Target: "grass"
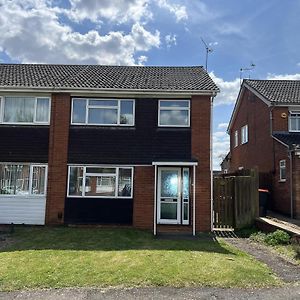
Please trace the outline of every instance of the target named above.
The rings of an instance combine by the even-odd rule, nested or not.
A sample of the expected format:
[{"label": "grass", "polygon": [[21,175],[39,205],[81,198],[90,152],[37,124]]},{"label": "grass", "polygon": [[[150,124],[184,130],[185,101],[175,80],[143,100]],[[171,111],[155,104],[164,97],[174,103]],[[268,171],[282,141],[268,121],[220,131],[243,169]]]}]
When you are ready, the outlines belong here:
[{"label": "grass", "polygon": [[[291,244],[287,245],[277,245],[272,247],[273,250],[294,263],[300,265],[300,258],[298,253],[296,250],[296,246]],[[298,247],[300,247],[299,245]]]},{"label": "grass", "polygon": [[17,227],[12,237],[16,242],[0,251],[0,290],[10,290],[34,288],[50,288],[91,286],[95,287],[120,286],[173,286],[177,287],[190,286],[249,287],[260,287],[277,285],[281,282],[273,275],[267,267],[253,258],[220,240],[216,241],[206,236],[196,240],[166,240],[154,238],[151,233],[130,229],[64,228],[43,228]]}]

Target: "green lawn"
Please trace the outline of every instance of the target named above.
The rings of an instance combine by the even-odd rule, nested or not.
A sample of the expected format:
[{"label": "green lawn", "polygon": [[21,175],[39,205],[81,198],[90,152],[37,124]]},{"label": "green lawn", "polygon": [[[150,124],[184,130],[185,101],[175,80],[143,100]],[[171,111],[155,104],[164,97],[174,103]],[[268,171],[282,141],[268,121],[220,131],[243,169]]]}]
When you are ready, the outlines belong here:
[{"label": "green lawn", "polygon": [[178,287],[199,285],[225,287],[261,287],[281,284],[267,267],[249,256],[228,245],[223,240],[214,241],[207,236],[203,236],[198,240],[164,240],[154,238],[151,233],[131,229],[69,228],[43,228],[17,227],[12,237],[16,242],[0,251],[0,290],[10,290],[32,288],[94,286],[98,287],[115,286],[174,286]]}]

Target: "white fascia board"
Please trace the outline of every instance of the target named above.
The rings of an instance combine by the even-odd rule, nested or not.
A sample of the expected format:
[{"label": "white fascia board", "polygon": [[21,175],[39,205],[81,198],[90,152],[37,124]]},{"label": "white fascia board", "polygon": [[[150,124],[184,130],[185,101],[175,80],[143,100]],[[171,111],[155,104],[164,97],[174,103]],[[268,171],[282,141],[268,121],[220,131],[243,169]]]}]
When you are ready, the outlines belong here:
[{"label": "white fascia board", "polygon": [[129,97],[133,96],[137,97],[139,96],[146,97],[144,96],[155,97],[159,97],[163,96],[168,97],[190,97],[194,95],[198,95],[215,96],[217,93],[217,91],[211,90],[172,90],[138,89],[109,89],[87,88],[69,88],[33,87],[0,87],[0,92],[13,92],[34,93],[38,92],[49,93],[68,93],[72,96],[80,96],[99,95],[103,94],[107,96],[112,95],[114,96],[119,95]]}]

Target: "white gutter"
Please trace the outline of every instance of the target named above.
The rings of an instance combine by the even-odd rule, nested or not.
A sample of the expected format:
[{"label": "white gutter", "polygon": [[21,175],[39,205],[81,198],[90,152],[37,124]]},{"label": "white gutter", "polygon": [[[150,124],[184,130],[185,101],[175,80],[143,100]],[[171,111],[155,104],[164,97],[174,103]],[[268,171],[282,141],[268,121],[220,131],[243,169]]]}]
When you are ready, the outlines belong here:
[{"label": "white gutter", "polygon": [[198,164],[198,162],[152,162],[152,165],[155,166],[197,166]]}]

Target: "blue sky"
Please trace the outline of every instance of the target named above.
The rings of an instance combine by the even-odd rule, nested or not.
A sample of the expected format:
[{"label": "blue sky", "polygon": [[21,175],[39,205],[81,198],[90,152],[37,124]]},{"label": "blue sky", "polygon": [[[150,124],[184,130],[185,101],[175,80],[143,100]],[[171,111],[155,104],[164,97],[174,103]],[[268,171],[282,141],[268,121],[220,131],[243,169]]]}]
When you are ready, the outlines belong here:
[{"label": "blue sky", "polygon": [[214,167],[218,168],[220,157],[228,151],[229,139],[225,132],[239,88],[240,68],[248,68],[252,62],[256,65],[253,70],[243,72],[241,77],[260,79],[300,79],[300,37],[299,33],[300,23],[300,1],[296,0],[285,1],[279,0],[262,1],[258,0],[205,0],[61,0],[0,0],[0,28],[1,32],[0,43],[0,62],[47,63],[78,63],[130,65],[134,64],[151,65],[205,65],[205,49],[201,41],[201,37],[213,48],[213,52],[209,55],[208,70],[222,91],[215,100],[214,115]]}]

